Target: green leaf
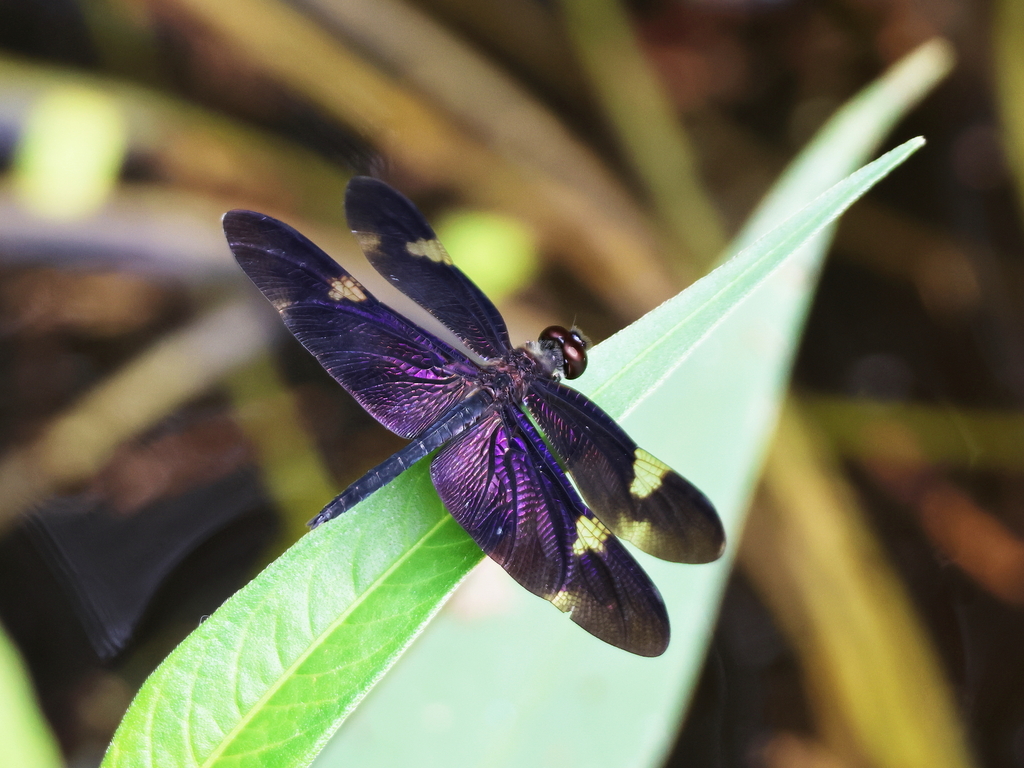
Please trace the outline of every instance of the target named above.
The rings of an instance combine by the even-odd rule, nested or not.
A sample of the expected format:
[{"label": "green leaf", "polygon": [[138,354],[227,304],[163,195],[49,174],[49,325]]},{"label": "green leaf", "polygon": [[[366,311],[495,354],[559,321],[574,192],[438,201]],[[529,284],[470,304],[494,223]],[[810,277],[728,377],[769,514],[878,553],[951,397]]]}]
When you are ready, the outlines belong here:
[{"label": "green leaf", "polygon": [[341,721],[439,608],[442,599],[479,559],[480,551],[441,505],[422,466],[385,487],[368,502],[306,536],[233,597],[176,648],[144,684],[120,726],[103,764],[173,766],[257,764],[279,766],[307,764]]},{"label": "green leaf", "polygon": [[[426,463],[422,462],[336,521],[306,536],[230,600],[177,648],[145,683],[115,736],[103,765],[202,766],[248,764],[283,766],[307,764],[345,718],[419,632],[482,554],[441,506],[430,484]],[[691,345],[706,346],[718,323],[792,252],[922,144],[920,138],[901,146],[845,181],[698,284],[594,350],[594,372],[586,379],[615,414],[627,413],[637,401],[648,400],[633,413],[647,412],[655,395],[673,384]],[[672,650],[659,660],[641,660],[591,638],[545,602],[524,593],[516,597],[541,621],[494,639],[515,645],[516,632],[537,633],[517,659],[481,648],[479,653],[511,675],[510,687],[562,676],[551,662],[535,663],[537,649],[563,649],[553,658],[575,658],[657,678],[686,658],[698,658],[702,645],[685,632],[678,634]],[[657,582],[663,575],[684,574],[698,597],[689,604],[709,615],[726,566],[690,568],[661,563],[650,569]],[[687,425],[657,406],[654,416],[669,446]],[[467,689],[480,688],[471,677],[440,666],[435,673],[456,679]],[[738,503],[722,504],[723,481],[706,486],[722,510],[737,510]],[[685,627],[675,588],[666,592],[677,627]],[[671,462],[679,455],[661,440],[646,441]],[[439,749],[438,759],[472,744],[468,740]],[[508,712],[499,706],[482,711],[497,722]],[[531,746],[519,743],[506,750],[511,764],[518,748],[528,754]],[[595,749],[615,734],[610,729],[592,740]],[[557,729],[547,720],[548,730],[562,730],[568,713],[559,712]],[[576,714],[586,727],[589,714],[582,706]],[[546,713],[540,705],[527,714],[532,718]],[[397,742],[390,726],[381,738]],[[437,722],[446,722],[443,710],[436,710]]]},{"label": "green leaf", "polygon": [[[655,660],[636,657],[590,638],[547,604],[516,589],[501,589],[492,599],[502,607],[475,617],[463,610],[443,613],[395,671],[325,751],[318,765],[394,765],[415,761],[418,766],[619,765],[657,764],[662,758],[700,664],[734,549],[711,566],[681,566],[636,554],[665,597],[675,634],[667,653]],[[622,423],[640,444],[696,482],[713,499],[734,542],[772,423],[785,371],[779,360],[788,349],[786,329],[766,327],[772,312],[760,305],[760,316],[740,318],[753,293],[770,286],[773,271],[797,294],[808,290],[806,263],[793,267],[784,261],[855,199],[923,143],[919,139],[903,145],[845,181],[707,277],[593,350],[590,367],[580,386]],[[408,723],[398,734],[388,723]]]},{"label": "green leaf", "polygon": [[[715,294],[715,274],[594,350],[591,365],[580,386],[617,417],[640,444],[687,475],[714,500],[725,521],[731,541],[724,560],[712,566],[684,567],[637,555],[666,598],[675,635],[666,655],[657,659],[637,659],[593,640],[496,573],[489,591],[462,605],[463,593],[477,588],[477,574],[457,596],[458,610],[445,610],[323,753],[318,765],[512,766],[517,765],[655,766],[662,762],[674,736],[705,651],[747,504],[776,415],[827,238],[821,233],[724,316],[736,294]],[[781,233],[755,240],[858,165],[891,126],[949,70],[950,56],[946,44],[931,42],[906,58],[842,109],[790,168],[738,240],[751,247],[730,268],[741,282],[753,278],[742,262]],[[665,337],[686,314],[684,304],[695,301],[699,290],[717,310],[693,313],[677,336]],[[642,350],[646,343],[660,338],[666,346]],[[784,228],[802,226],[793,218]]]}]

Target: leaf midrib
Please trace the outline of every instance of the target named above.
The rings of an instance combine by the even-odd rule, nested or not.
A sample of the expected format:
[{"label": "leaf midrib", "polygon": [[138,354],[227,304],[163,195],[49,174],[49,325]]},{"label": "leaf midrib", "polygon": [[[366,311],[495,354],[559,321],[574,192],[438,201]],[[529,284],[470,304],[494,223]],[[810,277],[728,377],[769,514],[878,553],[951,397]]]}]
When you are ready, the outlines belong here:
[{"label": "leaf midrib", "polygon": [[447,521],[447,511],[442,517],[378,577],[342,612],[319,633],[315,636],[306,649],[279,675],[277,680],[248,710],[225,735],[217,746],[200,765],[204,768],[212,767],[226,749],[253,719],[287,682],[291,680],[295,671],[321,647],[323,639],[329,636],[382,584],[437,532]]}]

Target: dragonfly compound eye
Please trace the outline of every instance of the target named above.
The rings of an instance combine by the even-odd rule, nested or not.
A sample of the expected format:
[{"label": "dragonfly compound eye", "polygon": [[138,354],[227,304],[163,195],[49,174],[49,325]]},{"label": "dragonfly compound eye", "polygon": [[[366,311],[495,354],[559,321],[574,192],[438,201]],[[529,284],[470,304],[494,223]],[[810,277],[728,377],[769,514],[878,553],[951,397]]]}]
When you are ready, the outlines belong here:
[{"label": "dragonfly compound eye", "polygon": [[543,330],[539,337],[540,341],[546,341],[555,342],[560,348],[563,360],[563,372],[566,379],[575,379],[582,375],[587,366],[586,341],[579,332],[574,329],[571,331],[561,326],[551,326]]}]

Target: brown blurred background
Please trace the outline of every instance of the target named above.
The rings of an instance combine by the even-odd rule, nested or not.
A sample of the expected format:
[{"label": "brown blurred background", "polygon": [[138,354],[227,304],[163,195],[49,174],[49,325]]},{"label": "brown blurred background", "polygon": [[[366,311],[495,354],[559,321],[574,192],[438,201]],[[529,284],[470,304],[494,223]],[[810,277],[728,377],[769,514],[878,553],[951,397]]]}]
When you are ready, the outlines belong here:
[{"label": "brown blurred background", "polygon": [[[576,322],[599,341],[704,273],[787,162],[837,107],[915,46],[940,35],[955,47],[957,67],[887,143],[925,134],[929,145],[844,218],[821,282],[794,372],[793,390],[825,460],[842,469],[839,477],[931,638],[978,767],[1024,766],[1024,265],[1014,156],[1024,137],[1013,133],[1015,43],[1024,48],[1018,3],[969,3],[962,0],[639,0],[623,6],[577,0],[293,0],[0,0],[0,486],[0,619],[25,656],[45,712],[70,763],[95,765],[139,682],[192,627],[296,536],[323,501],[401,444],[364,414],[250,297],[219,233],[219,216],[229,208],[250,207],[286,219],[361,273],[340,210],[345,180],[354,173],[380,175],[416,199],[430,220],[458,225],[478,211],[507,217],[519,269],[491,286],[517,337],[527,338],[549,322]],[[742,549],[694,705],[668,764],[708,766],[864,766],[884,764],[834,709],[799,586],[801,554],[778,541],[780,494],[764,493],[748,523],[760,546]],[[631,96],[652,107],[637,126],[615,78],[638,77]]]}]

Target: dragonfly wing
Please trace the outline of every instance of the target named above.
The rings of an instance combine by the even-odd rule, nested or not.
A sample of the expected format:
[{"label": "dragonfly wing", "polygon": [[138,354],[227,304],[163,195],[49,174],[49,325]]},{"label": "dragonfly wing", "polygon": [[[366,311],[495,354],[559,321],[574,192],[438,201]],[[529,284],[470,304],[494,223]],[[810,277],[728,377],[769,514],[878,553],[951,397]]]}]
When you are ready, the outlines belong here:
[{"label": "dragonfly wing", "polygon": [[346,217],[367,258],[379,272],[400,290],[430,313],[455,334],[473,351],[486,359],[498,359],[510,349],[509,336],[503,319],[493,304],[465,274],[457,268],[418,209],[405,197],[382,181],[367,177],[355,177],[348,184],[345,200]]},{"label": "dragonfly wing", "polygon": [[526,589],[550,601],[590,633],[611,644],[643,656],[660,656],[670,640],[668,618],[660,593],[626,549],[585,507],[535,429],[517,408],[499,408],[441,450],[431,466],[432,480],[447,508],[487,554]]},{"label": "dragonfly wing", "polygon": [[233,254],[243,270],[281,314],[287,327],[321,364],[375,418],[391,430],[407,438],[415,436],[468,394],[471,386],[463,375],[474,367],[467,358],[377,300],[365,288],[312,242],[284,223],[256,212],[235,210],[224,215],[223,226]]},{"label": "dragonfly wing", "polygon": [[525,399],[526,405],[568,470],[586,502],[615,534],[633,543],[645,552],[673,562],[702,563],[713,561],[721,555],[725,542],[724,529],[712,504],[702,492],[666,465],[642,449],[600,407],[578,392],[555,382],[535,381]]}]

